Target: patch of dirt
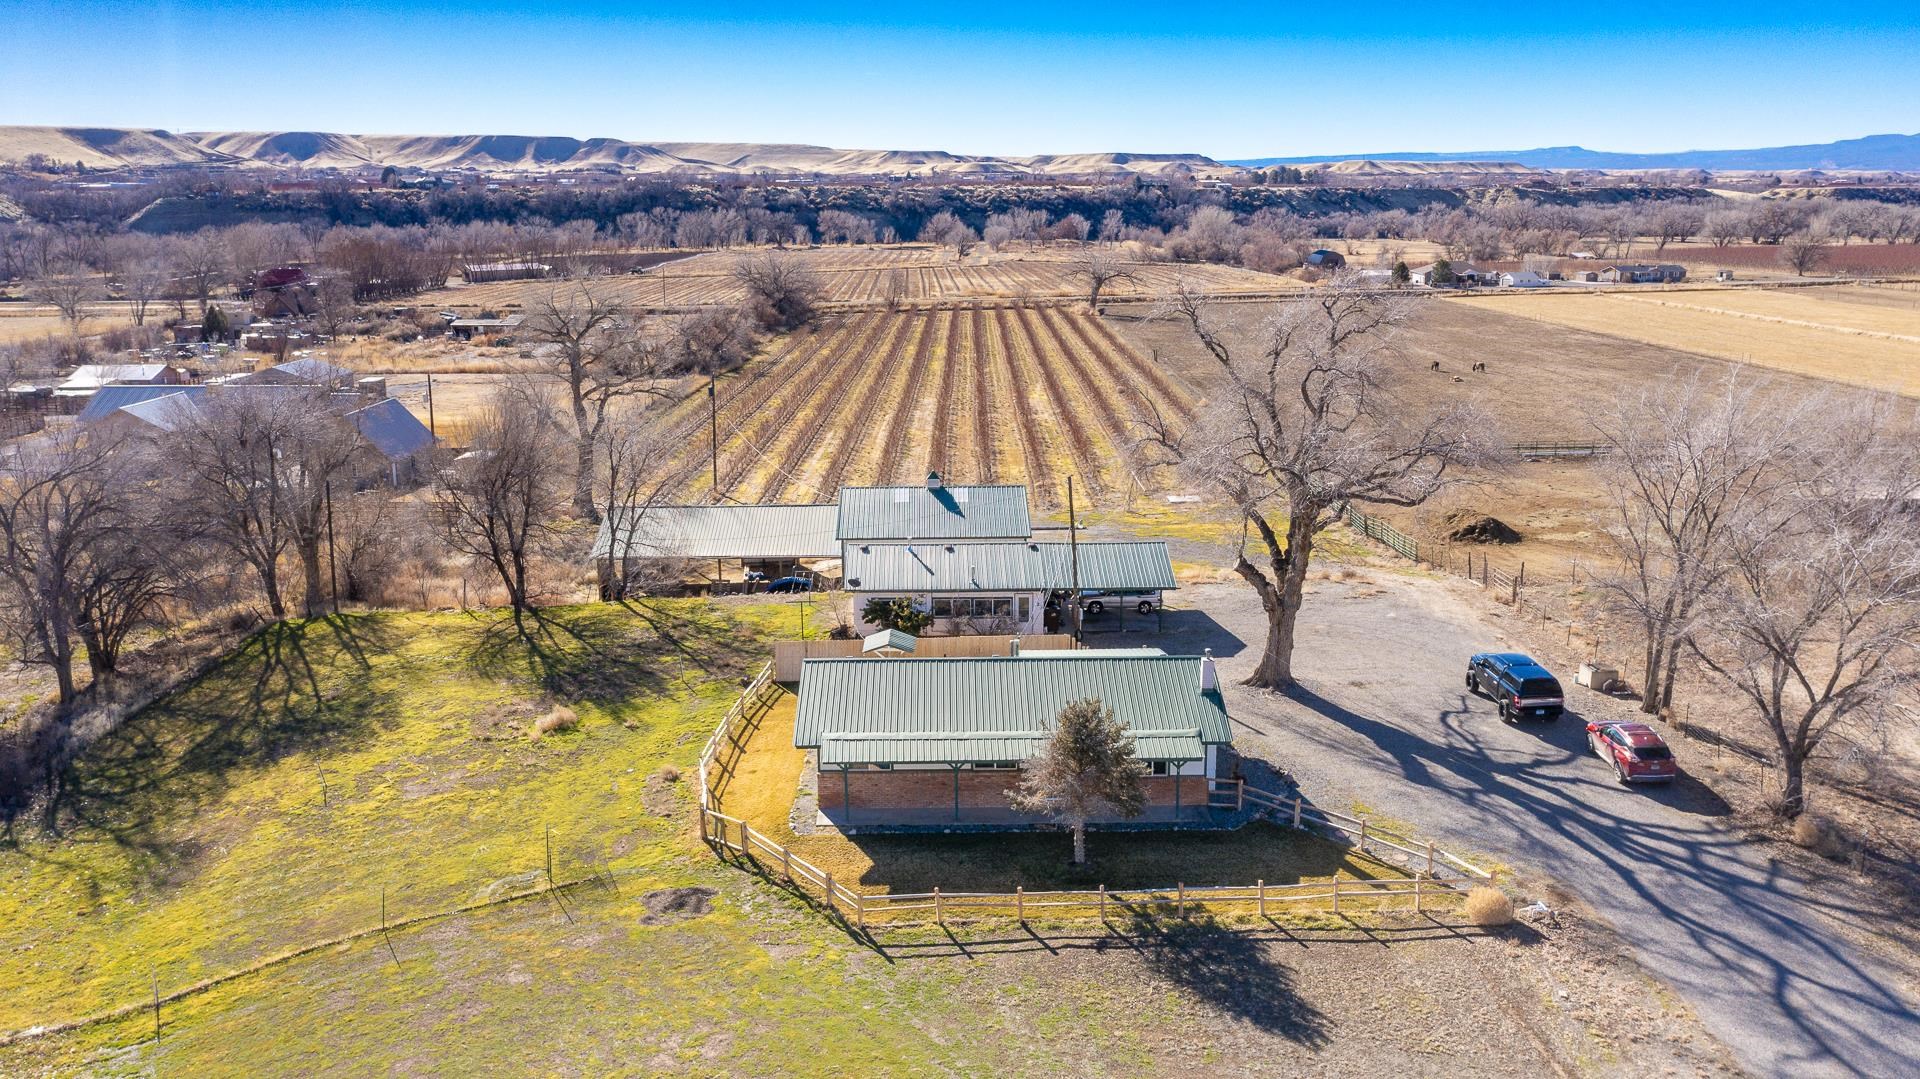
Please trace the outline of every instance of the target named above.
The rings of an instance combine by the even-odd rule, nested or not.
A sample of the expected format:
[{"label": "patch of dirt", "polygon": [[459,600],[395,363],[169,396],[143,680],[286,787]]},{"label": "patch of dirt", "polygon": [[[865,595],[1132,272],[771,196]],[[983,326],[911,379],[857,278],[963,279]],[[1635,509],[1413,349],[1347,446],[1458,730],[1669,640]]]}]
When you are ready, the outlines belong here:
[{"label": "patch of dirt", "polygon": [[537,718],[548,709],[539,701],[521,700],[502,703],[474,711],[469,717],[469,730],[472,737],[479,741],[514,740],[521,739]]},{"label": "patch of dirt", "polygon": [[641,897],[649,913],[640,918],[640,924],[654,926],[675,924],[710,913],[712,899],[718,894],[715,889],[706,887],[683,887],[654,890]]},{"label": "patch of dirt", "polygon": [[643,805],[650,814],[662,817],[671,817],[677,814],[680,805],[676,793],[679,777],[679,772],[665,769],[647,776],[643,781],[641,800]]},{"label": "patch of dirt", "polygon": [[1443,537],[1451,542],[1474,543],[1513,544],[1521,542],[1523,537],[1517,530],[1496,518],[1488,515],[1471,511],[1455,511],[1442,517]]}]

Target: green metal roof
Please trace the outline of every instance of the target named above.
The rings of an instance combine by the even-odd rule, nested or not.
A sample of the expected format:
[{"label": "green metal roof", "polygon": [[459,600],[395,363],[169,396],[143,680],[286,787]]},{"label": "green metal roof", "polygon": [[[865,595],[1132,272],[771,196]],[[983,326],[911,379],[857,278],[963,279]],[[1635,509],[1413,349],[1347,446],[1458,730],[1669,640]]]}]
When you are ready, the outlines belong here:
[{"label": "green metal roof", "polygon": [[[819,765],[826,767],[873,763],[904,764],[994,762],[1023,761],[1040,752],[1048,738],[1044,735],[974,735],[940,732],[894,735],[844,734],[830,732],[823,734],[819,751]],[[1136,757],[1142,760],[1191,761],[1204,757],[1205,747],[1196,728],[1180,730],[1134,730]]]},{"label": "green metal roof", "polygon": [[603,519],[591,556],[603,559],[618,529],[618,557],[782,559],[838,557],[840,550],[834,535],[837,508],[832,505],[770,505],[659,506],[622,510]]},{"label": "green metal roof", "polygon": [[[842,571],[849,591],[894,593],[1065,590],[1074,587],[1073,544],[1058,542],[944,543],[848,545]],[[1078,543],[1078,584],[1084,590],[1167,590],[1177,587],[1164,541],[1121,541]]]},{"label": "green metal roof", "polygon": [[863,637],[862,653],[869,653],[883,649],[891,649],[906,653],[913,653],[917,646],[917,637],[899,630],[884,629]]},{"label": "green metal roof", "polygon": [[1196,759],[1199,746],[1229,743],[1231,732],[1219,689],[1201,690],[1203,658],[1139,655],[1035,659],[1021,657],[888,659],[824,659],[803,661],[795,726],[795,746],[821,749],[826,763],[895,763],[1024,759],[1069,701],[1096,696],[1113,709],[1117,720],[1142,733],[1141,757],[1149,759]]},{"label": "green metal roof", "polygon": [[839,494],[836,538],[848,542],[875,541],[1025,539],[1033,535],[1026,488],[1017,484],[982,486],[917,486],[843,487]]}]

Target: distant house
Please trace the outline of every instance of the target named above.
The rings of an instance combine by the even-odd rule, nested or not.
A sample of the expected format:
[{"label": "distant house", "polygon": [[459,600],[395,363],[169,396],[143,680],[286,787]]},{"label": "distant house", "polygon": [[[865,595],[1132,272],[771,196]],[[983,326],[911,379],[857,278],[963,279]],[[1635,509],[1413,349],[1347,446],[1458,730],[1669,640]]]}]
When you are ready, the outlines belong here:
[{"label": "distant house", "polygon": [[[409,487],[417,482],[423,464],[428,462],[435,440],[429,429],[397,398],[386,398],[343,414],[343,420],[354,425],[362,437],[363,447],[361,459],[355,463],[356,481],[366,481],[376,476],[394,488]],[[357,486],[368,486],[369,482],[357,482]]]},{"label": "distant house", "polygon": [[1729,269],[1720,269],[1716,271],[1715,278],[1716,282],[1729,282],[1735,280],[1735,274],[1733,270]]},{"label": "distant house", "polygon": [[354,386],[357,376],[351,371],[316,358],[308,357],[294,360],[239,376],[232,380],[234,384],[321,386],[339,390],[351,390]]},{"label": "distant house", "polygon": [[1498,280],[1499,287],[1512,288],[1532,288],[1547,287],[1548,279],[1535,271],[1525,270],[1500,273]]},{"label": "distant house", "polygon": [[1686,279],[1685,267],[1675,264],[1613,264],[1598,270],[1598,281],[1605,283],[1676,283]]},{"label": "distant house", "polygon": [[843,556],[844,586],[852,594],[856,633],[867,634],[883,628],[866,620],[862,611],[869,601],[905,598],[934,617],[929,634],[1030,634],[1048,632],[1047,604],[1071,596],[1073,589],[1129,593],[1159,592],[1177,588],[1166,546],[1162,541],[1068,542],[1007,541],[967,543],[915,542],[911,543],[848,543]]},{"label": "distant house", "polygon": [[1345,258],[1337,252],[1325,249],[1316,249],[1305,258],[1304,263],[1307,267],[1329,271],[1344,268],[1346,264]]},{"label": "distant house", "polygon": [[1212,656],[1165,656],[1149,651],[1095,651],[985,658],[858,658],[805,660],[801,668],[793,744],[813,753],[822,821],[847,831],[1026,829],[1050,824],[1011,810],[1005,793],[1019,784],[1024,763],[1042,749],[1059,711],[1071,701],[1096,696],[1131,730],[1137,757],[1147,765],[1147,812],[1130,822],[1109,814],[1092,822],[1097,826],[1203,826],[1215,816],[1207,804],[1213,781],[1229,770],[1232,731]]},{"label": "distant house", "polygon": [[1436,282],[1435,277],[1439,263],[1427,264],[1410,270],[1410,282],[1415,285],[1430,287],[1471,287],[1480,284],[1484,275],[1481,270],[1466,262],[1451,263],[1449,267],[1453,277],[1452,282]]},{"label": "distant house", "polygon": [[106,419],[122,408],[143,402],[176,395],[196,396],[206,390],[202,386],[156,385],[111,385],[103,387],[93,393],[77,417],[77,423],[90,425]]},{"label": "distant house", "polygon": [[303,268],[287,266],[263,270],[256,273],[243,297],[250,300],[253,312],[258,316],[267,318],[303,316],[314,310],[316,295],[316,283]]},{"label": "distant house", "polygon": [[159,363],[135,364],[81,364],[68,377],[55,387],[54,394],[64,396],[89,396],[102,387],[110,385],[181,385],[190,381],[184,370]]},{"label": "distant house", "polygon": [[453,336],[463,340],[468,340],[477,335],[508,333],[516,329],[522,324],[524,316],[516,314],[497,318],[457,318],[448,323],[448,327]]}]

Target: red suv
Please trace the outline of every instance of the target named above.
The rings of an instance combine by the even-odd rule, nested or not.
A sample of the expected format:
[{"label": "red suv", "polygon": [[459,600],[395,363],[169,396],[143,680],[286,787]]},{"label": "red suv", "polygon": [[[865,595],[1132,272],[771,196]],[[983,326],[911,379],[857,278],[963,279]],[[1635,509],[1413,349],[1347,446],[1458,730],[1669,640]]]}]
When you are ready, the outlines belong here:
[{"label": "red suv", "polygon": [[1651,782],[1671,782],[1679,773],[1670,748],[1648,724],[1637,722],[1609,721],[1589,723],[1586,728],[1593,752],[1613,766],[1617,779],[1622,783]]}]

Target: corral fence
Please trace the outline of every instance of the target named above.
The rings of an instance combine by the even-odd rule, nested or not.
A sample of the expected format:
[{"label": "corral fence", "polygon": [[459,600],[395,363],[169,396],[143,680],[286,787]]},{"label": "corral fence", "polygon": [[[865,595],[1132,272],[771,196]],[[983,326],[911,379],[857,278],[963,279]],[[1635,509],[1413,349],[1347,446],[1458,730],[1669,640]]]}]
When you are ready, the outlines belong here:
[{"label": "corral fence", "polygon": [[1510,447],[1514,455],[1526,460],[1537,460],[1563,458],[1589,458],[1610,455],[1613,449],[1611,444],[1603,442],[1548,441],[1516,443]]},{"label": "corral fence", "polygon": [[898,919],[894,915],[930,912],[934,921],[944,924],[950,910],[958,915],[1009,915],[1024,922],[1029,910],[1096,912],[1104,919],[1110,911],[1142,913],[1172,906],[1182,918],[1196,908],[1222,912],[1254,910],[1264,917],[1272,906],[1329,901],[1337,914],[1343,902],[1379,909],[1385,899],[1411,898],[1414,911],[1423,911],[1427,903],[1494,880],[1494,874],[1429,841],[1419,841],[1360,817],[1339,813],[1246,785],[1244,780],[1209,780],[1209,802],[1224,807],[1228,799],[1236,810],[1250,804],[1278,824],[1327,836],[1377,860],[1394,859],[1409,866],[1408,876],[1267,885],[1263,879],[1251,885],[1110,889],[994,892],[946,891],[937,887],[926,893],[862,894],[720,807],[715,782],[730,777],[744,751],[748,719],[762,713],[779,690],[773,661],[764,666],[722,718],[700,755],[698,785],[700,838],[720,853],[736,855],[801,892],[819,897],[833,913],[864,929],[870,916],[898,924],[924,919]]},{"label": "corral fence", "polygon": [[[1070,650],[1079,647],[1073,637],[1066,634],[1030,634],[1026,635],[970,635],[918,638],[913,654],[914,658],[939,658],[1008,656],[1011,652],[1011,642],[1017,639],[1023,648],[1045,650]],[[862,655],[863,642],[859,640],[820,640],[816,641],[775,641],[774,681],[793,682],[800,677],[801,664],[805,659],[843,658]]]}]

